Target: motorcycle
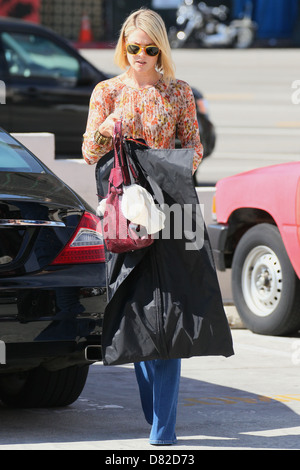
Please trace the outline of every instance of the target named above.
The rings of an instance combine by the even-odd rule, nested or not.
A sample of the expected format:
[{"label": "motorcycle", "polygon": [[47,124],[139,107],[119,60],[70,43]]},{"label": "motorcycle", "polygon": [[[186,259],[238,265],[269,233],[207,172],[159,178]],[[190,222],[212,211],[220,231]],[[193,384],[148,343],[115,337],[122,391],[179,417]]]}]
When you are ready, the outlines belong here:
[{"label": "motorcycle", "polygon": [[228,22],[229,10],[226,6],[222,5],[218,7],[209,7],[204,1],[197,4],[192,0],[184,0],[177,10],[177,17],[176,21],[177,25],[170,28],[168,33],[169,37],[169,41],[172,48],[177,48],[190,46],[205,47],[233,47],[241,49],[249,48],[253,43],[255,36],[255,24],[252,20],[252,0],[247,3],[243,17]]}]

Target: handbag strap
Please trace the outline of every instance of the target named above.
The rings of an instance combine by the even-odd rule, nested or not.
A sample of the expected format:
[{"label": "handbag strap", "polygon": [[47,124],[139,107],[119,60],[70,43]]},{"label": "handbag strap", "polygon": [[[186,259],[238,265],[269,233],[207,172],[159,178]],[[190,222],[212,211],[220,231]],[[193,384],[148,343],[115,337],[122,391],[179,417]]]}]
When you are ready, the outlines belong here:
[{"label": "handbag strap", "polygon": [[124,149],[122,133],[122,120],[119,120],[115,123],[113,140],[114,146],[114,168],[120,168],[122,173],[123,181],[123,185],[128,185],[132,182],[129,174],[128,163],[125,150]]}]

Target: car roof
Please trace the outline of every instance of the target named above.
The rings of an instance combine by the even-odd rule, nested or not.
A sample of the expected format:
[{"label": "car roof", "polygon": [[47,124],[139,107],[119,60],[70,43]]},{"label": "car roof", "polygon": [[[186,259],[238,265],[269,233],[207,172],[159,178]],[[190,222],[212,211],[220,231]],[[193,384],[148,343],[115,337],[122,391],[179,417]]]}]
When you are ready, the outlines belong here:
[{"label": "car roof", "polygon": [[1,25],[10,26],[17,26],[18,28],[23,27],[25,28],[23,29],[30,28],[34,28],[40,30],[49,30],[49,29],[36,23],[29,21],[10,17],[6,17],[0,16],[0,27]]},{"label": "car roof", "polygon": [[43,34],[47,34],[51,35],[51,37],[63,42],[74,50],[74,48],[68,40],[58,34],[52,29],[36,23],[25,20],[17,19],[18,18],[4,17],[0,16],[0,31],[2,29],[14,31],[14,30],[21,31],[33,31],[38,32]]}]

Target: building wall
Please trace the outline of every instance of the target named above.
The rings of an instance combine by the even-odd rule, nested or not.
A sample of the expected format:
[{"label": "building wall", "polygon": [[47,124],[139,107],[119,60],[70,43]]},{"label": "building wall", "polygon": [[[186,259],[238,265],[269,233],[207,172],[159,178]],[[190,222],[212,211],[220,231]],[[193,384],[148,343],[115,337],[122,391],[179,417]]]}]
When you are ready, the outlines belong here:
[{"label": "building wall", "polygon": [[5,16],[19,18],[26,18],[28,21],[39,22],[39,16],[40,0],[0,0],[0,16]]},{"label": "building wall", "polygon": [[77,41],[79,37],[83,15],[88,15],[91,25],[92,34],[95,41],[101,41],[105,38],[106,32],[105,3],[103,0],[41,0],[40,15],[40,21],[42,25],[49,27],[66,38],[73,41]]},{"label": "building wall", "polygon": [[[141,7],[141,6],[152,7],[152,0],[35,0],[0,0],[0,16],[7,16],[25,19],[31,21],[39,22],[43,25],[49,27],[71,41],[78,41],[80,33],[83,15],[87,14],[89,18],[94,41],[101,42],[114,42],[118,37],[121,26],[125,19],[132,11]],[[283,9],[286,8],[286,15],[290,14],[289,3],[297,1],[298,5],[298,12],[291,37],[293,45],[300,46],[300,0],[287,0],[283,4]],[[238,11],[248,0],[205,0],[209,6],[217,6],[222,3],[229,7],[232,15]],[[176,10],[160,9],[159,11],[164,19],[168,28],[176,21]],[[274,15],[274,8],[282,0],[265,0],[265,5],[270,4],[266,11],[270,11]],[[252,0],[256,11],[259,4],[263,4],[264,0]],[[284,15],[277,15],[276,21],[285,21]],[[263,22],[265,19],[265,12],[261,16]],[[193,0],[196,2],[201,0]]]}]

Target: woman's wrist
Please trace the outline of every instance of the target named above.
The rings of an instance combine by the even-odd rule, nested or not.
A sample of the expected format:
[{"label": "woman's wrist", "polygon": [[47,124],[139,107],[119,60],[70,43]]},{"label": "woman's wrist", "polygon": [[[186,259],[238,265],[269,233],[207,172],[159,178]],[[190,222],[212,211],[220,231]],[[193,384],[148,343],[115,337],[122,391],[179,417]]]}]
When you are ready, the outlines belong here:
[{"label": "woman's wrist", "polygon": [[112,137],[110,136],[106,136],[102,134],[99,130],[97,130],[94,135],[94,139],[97,144],[100,145],[105,145],[109,143],[111,141]]}]

